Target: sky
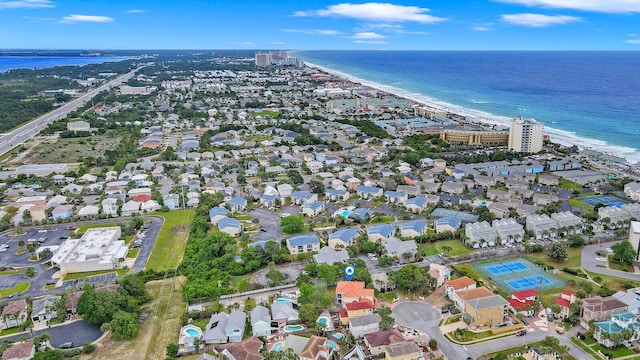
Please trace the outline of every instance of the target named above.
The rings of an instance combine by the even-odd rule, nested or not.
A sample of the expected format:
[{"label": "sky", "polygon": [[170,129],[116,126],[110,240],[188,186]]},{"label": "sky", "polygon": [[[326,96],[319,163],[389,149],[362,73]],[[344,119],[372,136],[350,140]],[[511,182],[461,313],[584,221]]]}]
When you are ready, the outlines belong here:
[{"label": "sky", "polygon": [[285,49],[330,50],[352,49],[421,50],[640,50],[640,0],[419,0],[382,2],[260,0],[0,0],[0,49]]}]

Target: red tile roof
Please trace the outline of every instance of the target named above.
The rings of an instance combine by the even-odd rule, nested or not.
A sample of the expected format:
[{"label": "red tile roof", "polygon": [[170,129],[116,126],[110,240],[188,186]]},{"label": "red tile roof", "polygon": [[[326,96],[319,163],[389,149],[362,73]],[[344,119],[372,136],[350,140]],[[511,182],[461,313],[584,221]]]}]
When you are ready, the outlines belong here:
[{"label": "red tile roof", "polygon": [[406,340],[405,339],[398,329],[394,328],[391,329],[377,332],[364,335],[365,338],[370,347],[376,347],[386,345]]},{"label": "red tile roof", "polygon": [[455,290],[461,289],[470,286],[477,284],[474,280],[466,276],[453,280],[446,281],[446,285],[451,287]]},{"label": "red tile roof", "polygon": [[523,300],[529,297],[538,297],[538,292],[532,289],[527,289],[529,290],[525,290],[512,293],[512,297],[514,297],[517,299]]},{"label": "red tile roof", "polygon": [[508,301],[511,306],[515,309],[520,310],[518,311],[523,311],[527,310],[527,306],[531,306],[532,309],[533,307],[533,301],[529,300],[522,302],[518,300],[514,299],[509,299]]},{"label": "red tile roof", "polygon": [[144,202],[150,200],[151,200],[151,196],[146,194],[140,194],[142,195],[137,195],[131,198],[131,200],[138,202]]},{"label": "red tile roof", "polygon": [[3,309],[2,311],[2,315],[12,315],[20,312],[26,309],[27,308],[27,304],[26,300],[22,299],[19,300],[13,301],[12,301],[7,304]]},{"label": "red tile roof", "polygon": [[371,309],[373,308],[373,306],[370,302],[366,301],[355,301],[353,302],[344,304],[344,308],[345,307],[347,311],[353,311]]},{"label": "red tile roof", "polygon": [[12,345],[3,352],[2,356],[2,360],[21,359],[25,358],[30,359],[35,351],[34,346],[32,341],[25,341],[27,342],[17,343]]},{"label": "red tile roof", "polygon": [[561,307],[569,308],[570,306],[570,301],[566,299],[559,297],[558,297],[555,303]]}]

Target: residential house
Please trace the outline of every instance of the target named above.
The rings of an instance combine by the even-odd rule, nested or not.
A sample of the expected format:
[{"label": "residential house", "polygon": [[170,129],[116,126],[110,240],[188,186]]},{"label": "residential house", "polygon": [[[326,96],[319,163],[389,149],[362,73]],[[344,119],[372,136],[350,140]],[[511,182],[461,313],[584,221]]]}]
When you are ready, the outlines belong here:
[{"label": "residential house", "polygon": [[407,210],[415,214],[417,214],[422,212],[427,209],[428,202],[426,198],[422,197],[415,197],[407,200],[406,200],[404,204]]},{"label": "residential house", "polygon": [[483,222],[467,223],[465,226],[465,233],[466,237],[465,244],[474,248],[487,247],[487,246],[494,247],[497,237],[497,233],[493,227],[486,221],[481,221]]},{"label": "residential house", "polygon": [[455,292],[451,300],[453,301],[455,305],[461,312],[465,311],[466,304],[468,301],[493,295],[492,291],[485,287],[478,287],[476,288],[467,289],[463,290],[459,290]]},{"label": "residential house", "polygon": [[327,338],[313,335],[308,341],[302,350],[298,355],[300,360],[327,360],[331,358],[333,347],[326,345]]},{"label": "residential house", "polygon": [[179,194],[168,194],[163,197],[163,205],[170,209],[171,210],[175,210],[179,208],[180,208]]},{"label": "residential house", "polygon": [[231,236],[239,236],[243,231],[243,226],[241,222],[233,218],[224,217],[219,220],[217,224],[219,231],[223,232]]},{"label": "residential house", "polygon": [[290,254],[294,255],[303,253],[316,252],[320,249],[320,242],[317,236],[313,235],[301,235],[293,237],[286,239],[286,244]]},{"label": "residential house", "polygon": [[392,328],[390,329],[367,334],[364,335],[364,342],[370,353],[375,356],[384,353],[385,349],[385,346],[405,341],[405,339],[401,332],[396,328]]},{"label": "residential house", "polygon": [[303,205],[301,211],[301,213],[305,215],[310,217],[314,217],[322,213],[325,209],[325,205],[323,201],[314,201],[314,202],[307,204]]},{"label": "residential house", "polygon": [[456,233],[458,229],[459,229],[461,225],[461,219],[455,216],[448,216],[436,219],[434,225],[436,233],[449,232]]},{"label": "residential house", "polygon": [[400,237],[407,238],[413,238],[422,235],[426,234],[427,228],[427,221],[422,219],[417,219],[419,220],[415,220],[402,223],[399,226],[399,233]]},{"label": "residential house", "polygon": [[31,359],[35,356],[36,350],[32,340],[12,344],[6,348],[2,354],[2,360],[27,360]]},{"label": "residential house", "polygon": [[372,314],[374,310],[374,305],[368,301],[353,301],[355,302],[343,303],[344,310],[346,310],[348,318],[352,318]]},{"label": "residential house", "polygon": [[605,206],[607,207],[602,207],[598,209],[598,216],[600,221],[605,220],[603,219],[609,218],[610,224],[615,225],[622,222],[630,220],[631,216],[628,212],[621,208],[616,206]]},{"label": "residential house", "polygon": [[40,299],[33,300],[32,304],[31,317],[32,321],[43,321],[51,319],[57,317],[56,302],[61,301],[61,296],[46,295],[46,296]]},{"label": "residential house", "polygon": [[328,246],[325,246],[320,249],[317,254],[314,255],[314,259],[317,264],[323,264],[332,265],[335,263],[345,263],[350,259],[348,252],[345,250],[335,250]]},{"label": "residential house", "polygon": [[28,318],[27,310],[28,306],[26,300],[21,299],[19,300],[9,301],[2,310],[2,316],[0,324],[2,329],[7,329],[19,326],[25,323]]},{"label": "residential house", "polygon": [[246,210],[247,206],[247,201],[245,198],[241,197],[234,197],[226,202],[231,212],[235,213],[236,212],[243,212]]},{"label": "residential house", "polygon": [[561,310],[559,314],[557,314],[561,319],[567,318],[570,314],[570,305],[575,302],[577,298],[575,293],[568,290],[563,290],[559,296],[556,300],[555,304],[559,306]]},{"label": "residential house", "polygon": [[348,321],[350,333],[356,338],[360,338],[367,334],[368,334],[380,331],[379,325],[381,318],[378,314],[369,314],[363,316],[353,317],[349,317]]},{"label": "residential house", "polygon": [[460,290],[471,289],[476,288],[476,282],[472,279],[466,276],[464,276],[453,280],[449,280],[445,282],[445,293],[449,299],[454,300],[455,295],[456,291]]},{"label": "residential house", "polygon": [[347,201],[349,198],[349,192],[345,190],[331,189],[327,189],[325,192],[325,199],[332,202],[337,201]]},{"label": "residential house", "polygon": [[210,221],[213,225],[217,225],[220,220],[224,218],[227,218],[228,213],[229,215],[229,210],[223,207],[218,206],[210,209],[209,212]]},{"label": "residential house", "polygon": [[448,266],[435,263],[429,263],[429,273],[432,278],[436,279],[436,287],[442,286],[446,281],[450,279],[451,270]]},{"label": "residential house", "polygon": [[488,326],[493,330],[498,325],[503,324],[508,316],[509,303],[499,295],[493,295],[466,301],[466,304],[464,313],[468,314],[470,321],[470,326]]},{"label": "residential house", "polygon": [[29,208],[29,210],[32,222],[33,221],[42,221],[46,220],[46,211],[45,213],[46,207],[43,205],[34,205]]},{"label": "residential house", "polygon": [[465,183],[459,182],[446,182],[441,185],[441,192],[448,194],[457,195],[461,195],[466,191],[466,187]]},{"label": "residential house", "polygon": [[640,201],[640,183],[636,182],[630,182],[630,183],[624,185],[624,193],[630,198],[636,201]]},{"label": "residential house", "polygon": [[368,200],[369,199],[379,198],[379,197],[383,196],[383,189],[378,187],[368,186],[359,186],[357,189],[357,195],[362,199]]},{"label": "residential house", "polygon": [[436,183],[426,182],[422,185],[424,188],[424,192],[428,194],[436,194],[440,192],[441,183]]},{"label": "residential house", "polygon": [[121,216],[125,217],[127,216],[131,216],[135,214],[139,213],[140,209],[141,203],[136,201],[130,200],[123,204],[121,211]]},{"label": "residential house", "polygon": [[241,342],[244,335],[246,323],[246,314],[244,311],[236,310],[229,315],[225,327],[225,333],[228,338],[229,342]]},{"label": "residential house", "polygon": [[391,285],[395,285],[389,282],[388,275],[385,273],[373,273],[375,274],[371,274],[373,285],[375,289],[382,292],[386,292],[392,290],[394,287]]},{"label": "residential house", "polygon": [[551,219],[555,221],[559,232],[565,235],[581,234],[582,230],[582,218],[572,213],[572,212],[567,211],[563,212],[555,213],[551,214]]},{"label": "residential house", "polygon": [[309,204],[318,200],[317,194],[301,191],[296,191],[292,192],[290,197],[293,204],[300,205],[304,205]]},{"label": "residential house", "polygon": [[486,197],[491,200],[495,201],[500,200],[504,200],[509,199],[509,195],[508,191],[496,189],[489,189],[488,191],[487,189]]},{"label": "residential house", "polygon": [[538,292],[532,289],[527,289],[529,290],[525,290],[512,293],[511,297],[508,301],[511,306],[516,312],[516,314],[520,314],[527,317],[535,315],[536,310],[534,307],[534,303],[538,298]]},{"label": "residential house", "polygon": [[622,312],[627,310],[627,304],[613,296],[603,297],[597,296],[594,297],[583,299],[582,308],[582,315],[580,319],[580,324],[584,329],[589,329],[589,323],[591,320],[598,321],[603,321],[609,319],[614,314]]},{"label": "residential house", "polygon": [[364,220],[364,221],[368,221],[374,213],[374,211],[366,208],[358,208],[354,210],[347,216],[354,219],[358,218]]},{"label": "residential house", "polygon": [[271,317],[269,313],[269,308],[259,305],[250,311],[250,319],[252,330],[253,336],[267,336],[271,334]]},{"label": "residential house", "polygon": [[368,241],[376,243],[383,243],[393,236],[396,230],[395,226],[388,224],[379,224],[377,225],[372,225],[367,228],[367,233]]},{"label": "residential house", "polygon": [[506,218],[508,219],[494,220],[493,219],[492,226],[501,240],[502,244],[518,242],[518,243],[524,241],[524,237],[525,233],[523,226],[515,221],[515,219],[511,218]]},{"label": "residential house", "polygon": [[211,318],[206,326],[201,340],[206,344],[220,344],[227,343],[228,339],[226,332],[226,325],[228,321],[228,314],[223,312],[212,314]]},{"label": "residential house", "polygon": [[329,235],[328,246],[334,249],[343,249],[349,246],[354,245],[359,233],[356,228],[347,228],[345,229],[341,229],[334,232]]},{"label": "residential house", "polygon": [[595,329],[593,336],[598,342],[608,348],[616,347],[616,343],[612,339],[612,335],[615,334],[620,333],[625,330],[630,331],[631,335],[629,339],[624,341],[623,345],[630,347],[632,343],[640,338],[640,324],[637,319],[637,315],[625,310],[624,312],[612,314],[610,320],[595,322]]},{"label": "residential house", "polygon": [[400,264],[414,262],[417,254],[417,243],[413,240],[409,240],[403,241],[395,237],[391,237],[384,244],[387,255],[393,257],[397,257]]},{"label": "residential house", "polygon": [[558,225],[555,221],[545,214],[538,215],[531,215],[526,218],[526,229],[533,232],[535,239],[539,240],[552,238],[556,237]]},{"label": "residential house", "polygon": [[357,301],[363,301],[363,300],[371,302],[373,304],[377,304],[376,299],[374,295],[374,289],[369,289],[365,288],[365,283],[361,281],[339,281],[336,286],[335,295],[335,303],[340,304],[347,303]]},{"label": "residential house", "polygon": [[242,341],[228,345],[222,350],[221,354],[225,356],[229,360],[264,360],[264,356],[260,352],[264,345],[262,341],[255,336],[254,336]]},{"label": "residential house", "polygon": [[260,198],[259,199],[259,203],[263,206],[268,208],[272,208],[276,207],[278,200],[281,203],[280,197],[276,195],[262,194]]},{"label": "residential house", "polygon": [[384,192],[384,195],[388,203],[400,204],[404,204],[408,199],[408,195],[406,193],[395,191],[391,191],[389,190]]},{"label": "residential house", "polygon": [[559,198],[555,195],[552,194],[538,193],[537,192],[533,194],[533,204],[537,205],[544,206],[548,205],[559,200]]},{"label": "residential house", "polygon": [[398,342],[384,346],[384,360],[422,360],[425,358],[422,350],[415,342],[411,341],[401,341],[403,342]]},{"label": "residential house", "polygon": [[293,307],[293,303],[288,302],[282,303],[274,302],[271,306],[272,321],[278,323],[279,327],[291,322],[295,322],[299,321],[298,309]]}]

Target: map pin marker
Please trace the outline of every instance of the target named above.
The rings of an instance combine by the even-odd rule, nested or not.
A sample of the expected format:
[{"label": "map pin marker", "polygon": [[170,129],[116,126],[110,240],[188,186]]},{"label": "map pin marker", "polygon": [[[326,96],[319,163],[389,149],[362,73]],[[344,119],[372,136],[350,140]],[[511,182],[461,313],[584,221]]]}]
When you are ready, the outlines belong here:
[{"label": "map pin marker", "polygon": [[355,267],[350,265],[344,268],[344,273],[347,279],[347,280],[351,281],[355,273]]}]

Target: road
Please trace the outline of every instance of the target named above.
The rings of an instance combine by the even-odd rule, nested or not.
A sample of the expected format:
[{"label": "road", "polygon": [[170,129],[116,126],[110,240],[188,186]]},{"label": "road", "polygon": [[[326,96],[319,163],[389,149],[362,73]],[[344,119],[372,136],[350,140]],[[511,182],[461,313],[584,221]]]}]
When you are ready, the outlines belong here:
[{"label": "road", "polygon": [[[448,359],[465,359],[469,357],[475,358],[481,355],[524,345],[544,339],[550,333],[539,331],[529,332],[526,336],[522,337],[510,336],[473,345],[463,346],[452,343],[446,339],[439,329],[439,322],[442,317],[440,310],[429,304],[422,302],[410,301],[395,305],[392,311],[392,315],[398,324],[417,329],[424,332],[432,339],[436,340],[439,348]],[[593,357],[583,351],[572,343],[567,338],[560,336],[553,336],[560,340],[561,345],[566,345],[570,348],[570,353],[581,360],[588,359],[593,359]]]},{"label": "road", "polygon": [[102,91],[121,84],[126,81],[141,68],[139,68],[116,78],[98,87],[50,112],[37,118],[36,119],[9,132],[0,138],[0,155],[4,154],[16,146],[32,138],[47,126],[55,121],[63,118],[69,113],[81,107]]},{"label": "road", "polygon": [[22,333],[5,337],[0,339],[0,343],[9,340],[16,341],[18,338],[23,337],[30,339],[45,332],[49,333],[50,337],[50,343],[53,347],[57,348],[61,345],[67,342],[73,342],[73,347],[80,347],[87,343],[91,343],[101,337],[102,333],[99,326],[86,323],[84,320],[79,320],[74,322],[58,325],[50,328],[34,331],[34,334]]},{"label": "road", "polygon": [[581,264],[582,268],[595,273],[613,276],[625,279],[640,281],[640,274],[636,274],[614,270],[596,266],[599,265],[603,265],[603,262],[595,260],[597,256],[595,253],[600,250],[604,250],[609,247],[609,248],[617,242],[607,242],[607,243],[584,246],[581,252]]}]

